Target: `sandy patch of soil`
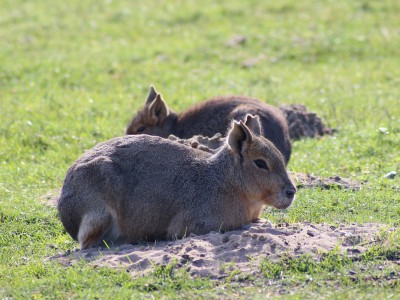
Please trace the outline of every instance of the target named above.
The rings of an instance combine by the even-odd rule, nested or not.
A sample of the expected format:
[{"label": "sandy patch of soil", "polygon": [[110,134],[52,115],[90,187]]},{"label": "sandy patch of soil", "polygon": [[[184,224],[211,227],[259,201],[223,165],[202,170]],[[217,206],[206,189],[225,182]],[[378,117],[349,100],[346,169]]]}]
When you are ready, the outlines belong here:
[{"label": "sandy patch of soil", "polygon": [[347,178],[343,178],[339,176],[333,176],[324,178],[310,174],[301,173],[295,172],[289,172],[290,176],[298,188],[310,188],[333,189],[335,188],[340,189],[345,189],[352,190],[356,191],[361,189],[364,183],[351,179]]},{"label": "sandy patch of soil", "polygon": [[290,255],[295,257],[307,253],[316,257],[323,252],[329,251],[338,247],[339,251],[351,255],[358,255],[364,252],[368,247],[376,242],[378,233],[386,227],[381,224],[347,225],[331,226],[324,224],[318,224],[302,223],[291,225],[286,224],[275,227],[267,220],[261,218],[258,223],[252,223],[238,230],[223,233],[213,232],[205,235],[193,236],[184,239],[172,241],[160,241],[151,243],[134,245],[126,244],[112,248],[94,248],[81,251],[77,250],[54,257],[57,261],[67,266],[84,260],[95,266],[105,266],[125,269],[134,276],[141,276],[153,270],[155,265],[163,265],[175,262],[175,268],[186,268],[191,276],[209,277],[213,279],[223,279],[233,270],[255,275],[259,274],[259,267],[263,258],[279,259],[283,255]]}]

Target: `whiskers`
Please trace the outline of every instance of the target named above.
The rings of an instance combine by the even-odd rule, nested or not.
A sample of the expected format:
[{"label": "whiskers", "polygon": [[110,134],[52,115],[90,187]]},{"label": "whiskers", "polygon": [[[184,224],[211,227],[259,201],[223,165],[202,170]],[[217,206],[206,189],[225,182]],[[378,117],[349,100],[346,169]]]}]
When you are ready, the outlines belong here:
[{"label": "whiskers", "polygon": [[274,204],[276,197],[276,195],[274,194],[272,194],[266,197],[261,200],[263,203],[272,205],[273,202]]}]

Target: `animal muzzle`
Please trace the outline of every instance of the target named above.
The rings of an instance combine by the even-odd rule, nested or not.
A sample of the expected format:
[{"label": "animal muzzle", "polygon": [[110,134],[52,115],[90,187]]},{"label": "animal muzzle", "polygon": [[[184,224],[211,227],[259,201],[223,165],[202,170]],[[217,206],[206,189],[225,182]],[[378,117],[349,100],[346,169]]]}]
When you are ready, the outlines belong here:
[{"label": "animal muzzle", "polygon": [[286,187],[282,190],[279,199],[280,197],[280,201],[273,206],[278,209],[285,209],[291,206],[295,198],[295,193],[296,195],[297,189],[292,185],[294,184],[290,184],[290,185]]}]

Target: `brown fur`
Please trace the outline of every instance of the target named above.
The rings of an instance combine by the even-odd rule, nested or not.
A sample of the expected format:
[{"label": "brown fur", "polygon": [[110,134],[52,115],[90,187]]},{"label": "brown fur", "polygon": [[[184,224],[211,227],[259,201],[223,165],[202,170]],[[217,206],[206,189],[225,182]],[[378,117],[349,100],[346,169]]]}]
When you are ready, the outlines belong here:
[{"label": "brown fur", "polygon": [[180,238],[190,234],[203,234],[213,230],[220,230],[224,231],[238,228],[257,219],[264,205],[270,205],[279,209],[286,208],[292,204],[296,190],[287,174],[283,157],[273,144],[265,138],[254,133],[260,130],[259,119],[248,116],[246,123],[234,121],[223,143],[212,154],[172,140],[146,135],[140,135],[119,137],[100,144],[89,150],[71,166],[67,173],[58,203],[59,216],[67,232],[80,243],[81,249],[101,245],[105,240],[108,244],[126,242],[133,243],[143,240],[166,239]]},{"label": "brown fur", "polygon": [[144,107],[139,110],[126,129],[126,134],[146,134],[167,137],[171,134],[181,138],[186,139],[196,135],[201,135],[211,137],[217,133],[226,136],[231,120],[244,120],[246,114],[258,115],[260,118],[262,135],[271,141],[283,155],[287,164],[291,154],[291,146],[288,128],[285,117],[279,109],[253,98],[242,96],[220,96],[199,103],[180,113],[176,113],[169,109],[166,103],[152,86]]}]

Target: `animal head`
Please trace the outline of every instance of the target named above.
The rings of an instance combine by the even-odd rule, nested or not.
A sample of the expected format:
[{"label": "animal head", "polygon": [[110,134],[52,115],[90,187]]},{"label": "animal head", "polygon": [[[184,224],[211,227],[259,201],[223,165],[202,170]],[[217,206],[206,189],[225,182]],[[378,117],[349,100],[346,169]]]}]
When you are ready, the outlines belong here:
[{"label": "animal head", "polygon": [[296,189],[289,177],[285,168],[285,162],[283,156],[275,146],[267,139],[257,134],[261,132],[261,126],[258,116],[247,115],[245,121],[234,121],[227,137],[227,143],[231,152],[235,158],[235,164],[240,164],[241,175],[239,175],[244,191],[244,197],[249,201],[263,202],[262,204],[270,205],[276,208],[281,209],[289,207],[293,202],[295,197]]},{"label": "animal head", "polygon": [[170,118],[169,117],[176,114],[172,113],[160,94],[156,92],[156,91],[152,85],[150,88],[149,94],[145,103],[144,107],[140,110],[138,112],[127,127],[126,134],[130,135],[139,134],[144,134],[155,135],[163,137],[167,137],[169,134],[169,130],[168,130]]}]

